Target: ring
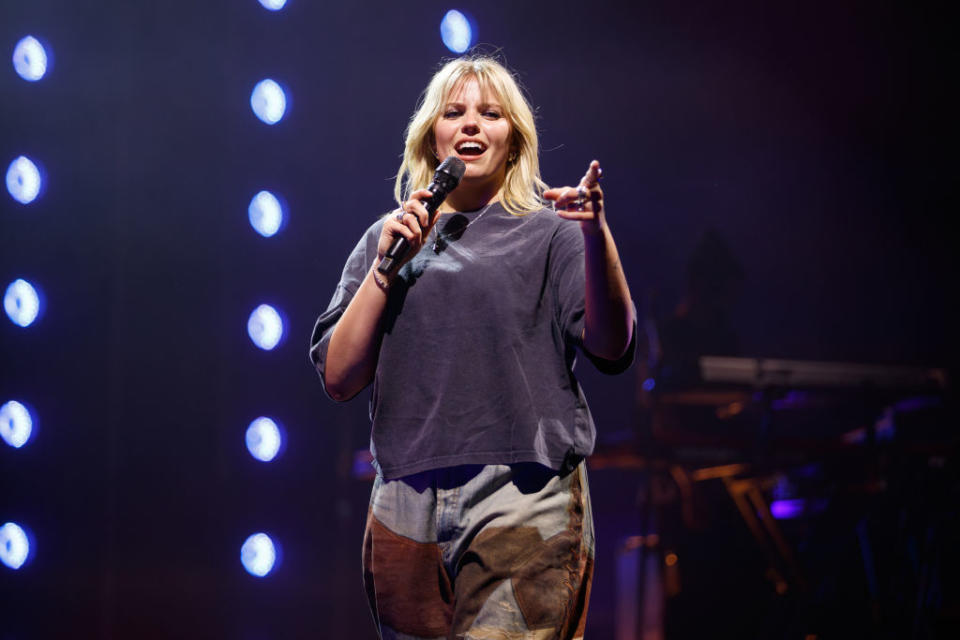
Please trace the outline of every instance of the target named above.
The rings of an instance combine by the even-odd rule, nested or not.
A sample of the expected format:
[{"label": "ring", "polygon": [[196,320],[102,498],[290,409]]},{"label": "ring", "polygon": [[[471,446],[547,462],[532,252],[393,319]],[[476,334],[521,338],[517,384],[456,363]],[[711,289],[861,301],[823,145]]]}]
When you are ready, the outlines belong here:
[{"label": "ring", "polygon": [[587,190],[582,186],[577,186],[577,193],[576,206],[578,211],[583,211],[586,199],[587,194]]},{"label": "ring", "polygon": [[395,214],[395,219],[399,222],[401,222],[406,213],[408,213],[402,210]]}]

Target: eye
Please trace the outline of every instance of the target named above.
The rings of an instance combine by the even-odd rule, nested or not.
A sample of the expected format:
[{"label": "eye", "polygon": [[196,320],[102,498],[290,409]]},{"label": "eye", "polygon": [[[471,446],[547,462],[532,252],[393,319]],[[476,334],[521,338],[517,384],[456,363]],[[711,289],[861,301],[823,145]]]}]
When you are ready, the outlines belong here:
[{"label": "eye", "polygon": [[499,119],[501,116],[501,112],[494,110],[487,110],[482,114],[486,117],[490,119]]},{"label": "eye", "polygon": [[454,109],[449,109],[444,112],[443,117],[447,119],[457,118],[461,113],[461,111]]}]

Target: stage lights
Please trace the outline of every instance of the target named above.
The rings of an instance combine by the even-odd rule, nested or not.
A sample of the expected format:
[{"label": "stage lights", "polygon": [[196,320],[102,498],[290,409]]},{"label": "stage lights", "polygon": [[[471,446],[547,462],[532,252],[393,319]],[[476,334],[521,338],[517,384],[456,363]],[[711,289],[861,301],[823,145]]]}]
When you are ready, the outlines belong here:
[{"label": "stage lights", "polygon": [[822,498],[786,498],[772,500],[769,507],[772,516],[776,519],[792,519],[819,513],[826,509],[829,503],[828,499]]},{"label": "stage lights", "polygon": [[248,208],[248,217],[251,225],[255,231],[265,238],[271,237],[277,233],[283,225],[284,219],[284,213],[282,204],[276,196],[270,192],[263,190],[256,194],[251,201]]},{"label": "stage lights", "polygon": [[257,533],[248,537],[241,547],[241,562],[247,572],[256,577],[263,577],[270,573],[274,567],[278,558],[277,548],[271,538],[266,533]]},{"label": "stage lights", "polygon": [[261,304],[250,314],[247,325],[248,333],[255,346],[268,351],[277,346],[283,336],[283,321],[278,311],[269,305]]},{"label": "stage lights", "polygon": [[33,431],[33,419],[27,407],[15,400],[11,400],[0,406],[0,436],[10,447],[21,448],[30,438]]},{"label": "stage lights", "polygon": [[36,38],[28,35],[20,40],[15,47],[12,60],[15,71],[23,79],[31,82],[35,82],[43,78],[48,68],[48,58],[47,53],[43,46]]},{"label": "stage lights", "polygon": [[[270,417],[260,416],[251,421],[245,431],[244,442],[251,456],[258,461],[269,463],[282,454],[286,444],[286,436],[283,427]],[[288,211],[282,198],[267,190],[260,190],[250,199],[247,211],[249,224],[261,237],[270,238],[279,233],[287,223]],[[248,536],[240,548],[240,561],[245,570],[255,578],[263,578],[279,567],[282,559],[282,549],[267,533],[259,532]],[[285,88],[272,78],[265,78],[256,83],[250,95],[250,106],[255,116],[266,125],[275,125],[285,117],[292,102]],[[285,320],[279,310],[268,304],[260,304],[250,314],[247,321],[247,332],[255,347],[270,352],[284,341]],[[278,11],[286,7],[287,0],[259,0],[260,4],[269,11]]]},{"label": "stage lights", "polygon": [[455,53],[463,53],[469,48],[472,40],[472,30],[469,19],[462,13],[456,10],[449,10],[441,21],[440,29],[442,41],[449,50]]},{"label": "stage lights", "polygon": [[14,199],[23,204],[28,204],[35,200],[41,191],[42,179],[40,171],[34,162],[24,156],[18,156],[9,166],[6,175],[6,182],[7,190]]},{"label": "stage lights", "polygon": [[275,421],[267,417],[259,417],[250,423],[246,431],[245,440],[248,451],[255,459],[265,462],[271,462],[280,451],[283,445],[283,438],[280,428]]},{"label": "stage lights", "polygon": [[250,101],[252,110],[260,120],[269,125],[275,124],[281,120],[285,114],[287,105],[287,99],[285,93],[278,83],[271,79],[264,79],[256,85],[251,95]]},{"label": "stage lights", "polygon": [[35,321],[40,312],[40,296],[31,283],[22,279],[17,279],[7,287],[4,298],[4,309],[12,322],[21,327],[27,327]]},{"label": "stage lights", "polygon": [[[4,310],[11,321],[19,327],[29,327],[37,318],[41,311],[41,296],[31,283],[18,278],[6,287],[3,300]],[[19,156],[10,163],[5,174],[6,187],[11,197],[21,204],[30,204],[40,195],[43,184],[41,172],[35,163],[25,156]],[[12,62],[15,72],[23,79],[29,82],[39,81],[48,72],[52,59],[38,39],[29,35],[18,41],[13,50]],[[0,407],[0,439],[13,448],[20,448],[28,442],[34,429],[34,421],[28,408],[16,400],[9,400]],[[31,537],[24,527],[14,522],[6,522],[0,528],[0,563],[13,570],[20,570],[31,557]]]},{"label": "stage lights", "polygon": [[30,545],[27,533],[21,526],[13,522],[8,522],[0,526],[0,562],[14,570],[20,569],[27,560],[30,554]]},{"label": "stage lights", "polygon": [[770,510],[773,517],[777,519],[790,519],[795,518],[803,514],[806,506],[806,501],[802,499],[784,499],[771,501]]}]

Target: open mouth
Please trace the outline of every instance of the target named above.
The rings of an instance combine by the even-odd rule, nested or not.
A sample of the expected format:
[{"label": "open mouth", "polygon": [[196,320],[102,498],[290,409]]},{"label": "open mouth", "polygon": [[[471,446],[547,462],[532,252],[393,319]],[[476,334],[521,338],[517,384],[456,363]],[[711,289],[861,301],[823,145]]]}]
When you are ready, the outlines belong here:
[{"label": "open mouth", "polygon": [[460,156],[478,156],[485,152],[487,146],[477,141],[464,141],[456,145],[455,149]]}]

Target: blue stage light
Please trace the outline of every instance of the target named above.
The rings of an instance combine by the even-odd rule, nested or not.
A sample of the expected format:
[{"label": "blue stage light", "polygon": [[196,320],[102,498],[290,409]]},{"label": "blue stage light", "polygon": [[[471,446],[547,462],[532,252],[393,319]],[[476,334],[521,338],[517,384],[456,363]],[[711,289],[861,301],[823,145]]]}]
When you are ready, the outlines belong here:
[{"label": "blue stage light", "polygon": [[15,71],[23,79],[32,82],[38,81],[46,74],[48,66],[48,58],[47,53],[41,43],[32,36],[26,36],[19,41],[15,47],[12,60]]},{"label": "blue stage light", "polygon": [[273,11],[278,11],[283,8],[286,4],[287,0],[259,0],[260,4],[267,9]]},{"label": "blue stage light", "polygon": [[266,533],[257,533],[248,537],[241,547],[241,562],[247,572],[256,577],[263,577],[270,573],[274,567],[277,559],[277,550],[271,538]]},{"label": "blue stage light", "polygon": [[9,193],[14,199],[23,204],[29,204],[38,197],[42,184],[42,177],[39,169],[30,159],[24,156],[18,156],[9,166],[6,175],[6,185]]},{"label": "blue stage light", "polygon": [[442,40],[449,50],[456,53],[463,53],[469,48],[472,40],[472,30],[469,19],[462,13],[456,10],[449,10],[441,21],[440,29]]},{"label": "blue stage light", "polygon": [[805,516],[809,516],[824,511],[829,505],[829,500],[825,498],[790,498],[788,499],[776,499],[770,502],[770,511],[772,516],[777,519],[791,519]]},{"label": "blue stage light", "polygon": [[265,190],[256,194],[251,201],[248,210],[248,215],[251,226],[261,235],[268,238],[276,234],[283,225],[284,217],[283,206],[275,195]]},{"label": "blue stage light", "polygon": [[11,321],[18,326],[27,327],[35,321],[40,312],[40,296],[31,283],[22,279],[17,279],[7,287],[4,298],[4,308]]},{"label": "blue stage light", "polygon": [[283,444],[283,438],[279,425],[268,417],[259,417],[248,425],[245,437],[246,446],[253,457],[264,462],[271,462],[280,451]]},{"label": "blue stage light", "polygon": [[264,79],[256,85],[251,95],[250,101],[252,110],[260,120],[270,125],[275,124],[281,120],[286,112],[287,102],[285,93],[278,83],[271,79]]},{"label": "blue stage light", "polygon": [[33,420],[28,408],[13,399],[0,406],[0,437],[9,445],[15,448],[21,448],[29,439],[33,430]]},{"label": "blue stage light", "polygon": [[777,519],[790,519],[795,518],[803,514],[806,506],[806,500],[797,498],[795,499],[787,499],[775,500],[770,503],[770,507],[771,515]]},{"label": "blue stage light", "polygon": [[266,304],[261,304],[250,314],[247,325],[248,333],[255,345],[264,350],[272,350],[279,343],[283,336],[283,321],[277,310]]},{"label": "blue stage light", "polygon": [[27,533],[17,524],[10,521],[0,526],[0,562],[12,569],[16,570],[21,568],[27,560],[30,554],[30,545]]}]

